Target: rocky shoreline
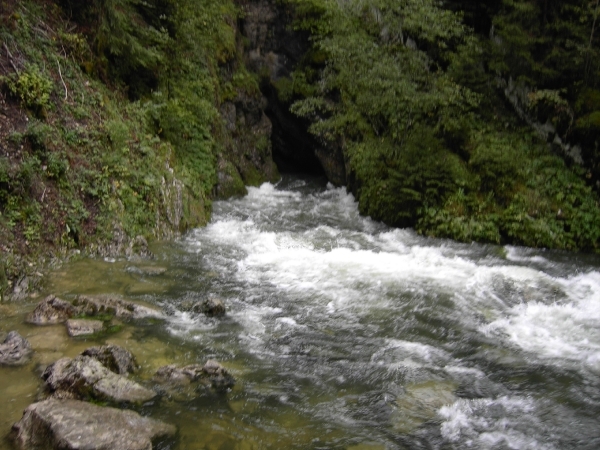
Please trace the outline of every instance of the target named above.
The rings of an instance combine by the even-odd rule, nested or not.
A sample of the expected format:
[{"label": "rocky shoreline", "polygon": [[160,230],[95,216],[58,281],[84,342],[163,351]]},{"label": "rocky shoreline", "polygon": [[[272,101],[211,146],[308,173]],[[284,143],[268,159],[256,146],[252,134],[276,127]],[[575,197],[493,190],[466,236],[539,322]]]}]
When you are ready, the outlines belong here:
[{"label": "rocky shoreline", "polygon": [[[21,419],[13,425],[8,437],[19,449],[97,449],[126,450],[149,449],[177,440],[177,429],[174,425],[142,415],[139,411],[142,407],[161,401],[185,401],[209,391],[225,394],[235,386],[235,378],[219,362],[209,359],[203,364],[190,364],[181,367],[173,363],[160,367],[152,374],[143,374],[133,353],[118,345],[108,344],[89,347],[73,358],[61,357],[41,370],[39,392],[34,402],[26,408]],[[48,295],[24,318],[27,323],[41,326],[63,324],[71,340],[83,336],[97,336],[108,332],[115,321],[137,321],[147,319],[165,319],[164,313],[158,309],[112,296],[79,296],[71,303],[52,295]],[[34,353],[31,344],[16,331],[10,331],[0,346],[0,366],[15,366],[29,364]],[[222,316],[225,312],[225,305],[219,300],[213,299],[200,302],[192,309],[210,316]]]}]

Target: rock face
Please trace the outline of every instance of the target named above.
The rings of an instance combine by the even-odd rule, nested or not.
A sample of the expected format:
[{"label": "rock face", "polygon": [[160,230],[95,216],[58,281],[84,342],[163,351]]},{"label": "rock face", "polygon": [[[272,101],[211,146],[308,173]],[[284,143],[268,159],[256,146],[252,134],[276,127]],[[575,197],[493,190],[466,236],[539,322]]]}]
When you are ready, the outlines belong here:
[{"label": "rock face", "polygon": [[209,298],[193,305],[192,310],[197,313],[202,313],[210,317],[218,316],[222,316],[226,314],[226,309],[223,301],[219,299]]},{"label": "rock face", "polygon": [[21,336],[15,330],[8,333],[6,338],[2,344],[0,344],[0,365],[5,365],[12,366],[21,365],[27,363],[32,352],[29,342]]},{"label": "rock face", "polygon": [[73,359],[67,358],[62,358],[46,368],[42,376],[48,389],[55,398],[93,399],[109,401],[116,403],[143,403],[155,397],[156,393],[121,375],[116,374],[108,369],[97,360],[89,356],[82,355]]},{"label": "rock face", "polygon": [[172,425],[144,417],[132,411],[98,406],[75,400],[67,400],[61,401],[50,399],[29,406],[25,411],[22,419],[13,426],[11,437],[19,449],[36,450],[59,449],[64,450],[76,449],[95,450],[151,450],[153,442],[176,434],[176,428]]},{"label": "rock face", "polygon": [[67,331],[69,336],[73,337],[89,335],[102,331],[104,324],[102,321],[95,320],[79,319],[69,319],[66,323]]},{"label": "rock face", "polygon": [[120,318],[131,319],[156,318],[163,318],[164,316],[162,312],[153,308],[127,301],[117,298],[108,296],[104,297],[100,297],[79,296],[73,303],[79,314],[90,316],[105,314],[113,315]]},{"label": "rock face", "polygon": [[341,145],[321,142],[308,132],[308,122],[293,115],[289,110],[289,105],[279,99],[275,86],[282,77],[289,77],[298,62],[304,58],[310,47],[308,32],[295,30],[292,25],[295,15],[293,6],[274,0],[258,0],[241,4],[244,14],[240,21],[241,31],[247,42],[245,60],[248,68],[262,77],[261,89],[267,100],[266,113],[272,123],[272,136],[273,158],[281,170],[315,173],[324,173],[333,184],[342,185],[346,183],[346,169]]},{"label": "rock face", "polygon": [[51,294],[39,303],[31,314],[26,318],[27,322],[39,325],[62,323],[76,314],[76,309],[69,303]]},{"label": "rock face", "polygon": [[120,375],[126,375],[135,372],[137,364],[133,355],[128,350],[116,345],[106,345],[99,347],[92,347],[85,350],[81,355],[92,357],[98,361],[108,369],[113,372]]}]

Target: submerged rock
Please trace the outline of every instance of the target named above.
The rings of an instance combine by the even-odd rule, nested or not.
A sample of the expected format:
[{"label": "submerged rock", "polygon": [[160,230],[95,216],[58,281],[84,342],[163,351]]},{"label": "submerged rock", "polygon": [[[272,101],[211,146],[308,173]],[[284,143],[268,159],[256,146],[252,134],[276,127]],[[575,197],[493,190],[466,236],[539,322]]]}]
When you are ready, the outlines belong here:
[{"label": "submerged rock", "polygon": [[89,335],[100,332],[104,327],[104,323],[98,320],[78,319],[70,319],[66,321],[67,333],[72,337],[82,336]]},{"label": "submerged rock", "polygon": [[226,314],[226,309],[223,301],[219,299],[209,298],[193,305],[192,310],[197,313],[202,313],[210,317],[218,316],[222,316]]},{"label": "submerged rock", "polygon": [[46,368],[42,376],[48,389],[54,398],[96,399],[118,403],[143,403],[155,397],[156,393],[123,376],[112,372],[97,360],[89,356],[82,355],[73,359],[67,358],[62,358]]},{"label": "submerged rock", "polygon": [[135,358],[131,352],[117,345],[106,345],[99,347],[92,347],[85,350],[81,355],[92,357],[98,361],[111,371],[117,374],[126,375],[135,371],[137,367]]},{"label": "submerged rock", "polygon": [[11,436],[19,449],[42,450],[54,449],[69,450],[73,449],[98,450],[151,450],[153,442],[176,434],[176,428],[169,424],[141,416],[136,412],[107,407],[102,407],[76,400],[60,400],[50,399],[29,405],[20,421],[13,425]]},{"label": "submerged rock", "polygon": [[204,366],[198,365],[190,365],[183,367],[178,367],[175,365],[170,365],[164,366],[158,369],[154,376],[154,380],[166,387],[167,391],[172,391],[173,387],[190,385],[193,382],[197,382],[213,388],[218,391],[225,391],[231,388],[235,385],[235,379],[219,362],[212,360],[208,360]]},{"label": "submerged rock", "polygon": [[30,343],[17,332],[15,331],[9,332],[4,341],[0,346],[0,365],[7,365],[12,366],[21,365],[27,363],[32,352]]},{"label": "submerged rock", "polygon": [[173,364],[171,365],[163,366],[157,370],[154,376],[154,380],[161,383],[188,384],[193,381],[198,380],[203,373],[202,366],[200,365],[190,365],[180,368]]},{"label": "submerged rock", "polygon": [[54,324],[62,323],[77,314],[76,308],[69,303],[53,295],[49,295],[39,303],[31,314],[27,316],[26,321],[37,325]]},{"label": "submerged rock", "polygon": [[217,390],[226,390],[232,388],[235,384],[235,380],[233,376],[218,362],[213,360],[208,360],[205,364],[202,369],[203,373],[210,382],[213,388]]},{"label": "submerged rock", "polygon": [[80,296],[74,301],[74,305],[79,313],[84,315],[91,316],[102,314],[106,314],[113,315],[120,318],[131,319],[156,318],[164,318],[164,314],[159,310],[146,306],[123,300],[119,298],[106,296],[91,297],[89,296]]}]

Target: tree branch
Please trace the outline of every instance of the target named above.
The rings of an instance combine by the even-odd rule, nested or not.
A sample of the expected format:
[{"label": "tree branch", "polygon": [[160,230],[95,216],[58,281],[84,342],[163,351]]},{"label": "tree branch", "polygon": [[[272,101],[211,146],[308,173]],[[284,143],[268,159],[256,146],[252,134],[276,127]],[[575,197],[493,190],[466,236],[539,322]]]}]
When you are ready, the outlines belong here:
[{"label": "tree branch", "polygon": [[60,63],[59,63],[58,59],[56,59],[58,67],[59,75],[65,91],[65,96],[64,100],[67,101],[68,97],[68,92],[67,87],[64,81],[61,71]]}]

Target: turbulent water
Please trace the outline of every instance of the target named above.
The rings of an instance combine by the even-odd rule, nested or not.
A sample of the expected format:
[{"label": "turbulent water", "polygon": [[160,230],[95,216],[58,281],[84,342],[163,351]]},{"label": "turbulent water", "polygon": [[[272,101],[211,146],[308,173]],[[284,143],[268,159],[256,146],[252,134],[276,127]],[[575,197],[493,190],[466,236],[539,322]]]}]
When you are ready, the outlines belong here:
[{"label": "turbulent water", "polygon": [[[178,448],[235,449],[596,449],[600,447],[600,260],[595,257],[510,247],[471,245],[422,238],[411,231],[392,229],[359,215],[352,195],[318,181],[287,178],[278,184],[251,188],[246,198],[215,203],[212,221],[206,228],[195,230],[179,242],[158,248],[159,261],[168,271],[151,276],[128,263],[112,265],[113,276],[99,275],[95,287],[62,288],[65,292],[114,290],[117,271],[147,284],[122,283],[121,290],[131,298],[158,304],[170,314],[167,322],[119,339],[131,348],[133,337],[149,368],[170,357],[176,362],[202,361],[210,357],[220,359],[239,379],[236,388],[225,396],[210,396],[148,407],[145,412],[180,426]],[[222,299],[229,309],[225,319],[208,318],[188,312],[193,301],[212,296]],[[166,349],[155,363],[150,363],[152,348]],[[140,347],[146,339],[152,346]]]}]

